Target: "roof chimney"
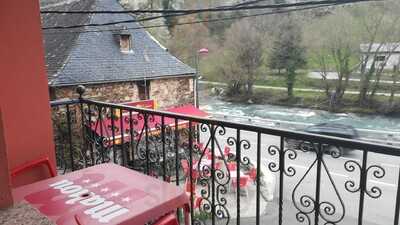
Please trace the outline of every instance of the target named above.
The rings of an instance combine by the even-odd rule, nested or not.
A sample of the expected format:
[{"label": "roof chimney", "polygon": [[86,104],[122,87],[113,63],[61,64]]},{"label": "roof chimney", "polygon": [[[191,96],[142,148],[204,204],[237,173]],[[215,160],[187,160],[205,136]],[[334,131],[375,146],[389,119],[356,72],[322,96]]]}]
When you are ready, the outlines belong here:
[{"label": "roof chimney", "polygon": [[128,53],[132,51],[132,45],[131,34],[127,33],[120,33],[119,37],[120,48],[121,52],[126,53]]}]

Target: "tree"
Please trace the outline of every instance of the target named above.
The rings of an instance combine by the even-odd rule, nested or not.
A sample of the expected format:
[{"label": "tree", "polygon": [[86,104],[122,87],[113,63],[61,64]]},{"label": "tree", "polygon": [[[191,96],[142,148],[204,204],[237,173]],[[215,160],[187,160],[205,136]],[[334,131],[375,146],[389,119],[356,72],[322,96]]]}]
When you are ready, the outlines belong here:
[{"label": "tree", "polygon": [[[234,66],[227,64],[221,65],[222,69],[227,73],[232,72],[234,76],[241,77],[245,76],[245,90],[248,97],[251,97],[253,94],[253,87],[257,74],[257,70],[261,65],[263,60],[262,59],[263,52],[261,47],[262,43],[261,37],[258,32],[250,21],[246,19],[242,19],[232,25],[230,29],[229,28],[225,34],[225,41],[224,48],[226,53],[228,57],[231,57],[235,65]],[[222,75],[226,76],[229,74],[224,74]],[[243,82],[243,79],[239,79]],[[229,67],[229,70],[226,68]]]},{"label": "tree", "polygon": [[[171,34],[172,38],[168,41],[167,45],[170,52],[174,55],[183,60],[187,63],[194,65],[194,60],[199,49],[204,48],[213,49],[214,47],[213,41],[210,37],[208,29],[204,24],[191,24],[193,25],[176,26],[171,29]],[[189,16],[179,21],[182,22],[191,22],[196,21],[196,16]]]},{"label": "tree", "polygon": [[[333,9],[330,14],[312,22],[306,30],[305,34],[308,46],[313,54],[312,58],[321,74],[323,85],[332,110],[341,103],[350,79],[352,75],[358,72],[360,76],[358,101],[362,105],[369,105],[379,88],[380,84],[380,80],[388,59],[395,49],[399,47],[398,33],[400,29],[396,29],[398,22],[398,8],[400,5],[397,1],[388,0],[387,2],[383,2],[367,4],[363,4],[356,7],[346,7]],[[377,63],[376,58],[383,49],[386,57],[385,60]],[[337,79],[328,80],[327,77],[328,72],[333,72],[337,74]]]},{"label": "tree", "polygon": [[388,102],[388,111],[392,110],[394,106],[394,98],[396,90],[396,86],[399,78],[400,73],[399,69],[399,65],[395,65],[397,66],[394,66],[392,76],[391,75],[392,80],[392,84],[390,92],[390,96]]},{"label": "tree", "polygon": [[[277,57],[270,57],[268,61],[268,66],[270,69],[274,69],[278,70],[278,74],[281,74],[281,70],[285,68],[284,60],[281,59],[283,58]],[[277,44],[276,42],[273,44]],[[276,52],[272,52],[273,54]],[[274,47],[273,50],[275,47],[274,45]]]},{"label": "tree", "polygon": [[[335,15],[331,15],[317,21],[312,26],[314,32],[307,34],[311,51],[314,57],[312,57],[319,69],[321,79],[327,98],[329,101],[329,110],[334,111],[342,102],[343,97],[348,85],[351,74],[358,68],[358,62],[354,62],[354,58],[357,58],[358,48],[358,41],[351,37],[354,36],[353,27],[353,22],[350,15],[346,12],[341,10],[337,10]],[[332,80],[328,79],[328,73],[332,71],[337,75],[337,79]]]},{"label": "tree", "polygon": [[[400,5],[398,1],[385,1],[387,2],[382,2],[365,5],[353,10],[353,13],[360,23],[362,40],[365,43],[362,50],[362,56],[360,56],[360,71],[361,79],[359,92],[359,101],[360,105],[367,105],[371,103],[380,85],[380,80],[389,59],[393,53],[399,46],[399,31],[398,26],[400,18],[398,11]],[[381,62],[377,62],[378,54],[382,51],[386,51],[386,59]]]},{"label": "tree", "polygon": [[229,52],[226,52],[219,55],[221,58],[216,72],[219,74],[222,79],[220,81],[226,82],[227,83],[227,87],[226,92],[228,96],[234,96],[238,95],[242,93],[242,90],[246,83],[246,76],[238,65],[235,58],[229,55]]},{"label": "tree", "polygon": [[301,44],[302,40],[302,36],[300,27],[294,22],[294,18],[292,16],[288,15],[282,22],[279,27],[279,31],[277,35],[274,40],[272,49],[270,53],[269,61],[268,65],[275,65],[282,66],[286,71],[286,78],[288,98],[293,98],[293,88],[295,83],[296,71],[306,65],[305,52],[305,48]]}]

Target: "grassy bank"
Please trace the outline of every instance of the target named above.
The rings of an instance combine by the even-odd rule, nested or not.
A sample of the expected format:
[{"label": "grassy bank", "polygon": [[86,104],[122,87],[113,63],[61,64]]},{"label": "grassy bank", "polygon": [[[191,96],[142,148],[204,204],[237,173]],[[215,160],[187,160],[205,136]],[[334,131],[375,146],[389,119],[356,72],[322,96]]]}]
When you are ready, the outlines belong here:
[{"label": "grassy bank", "polygon": [[[311,78],[306,75],[310,72],[306,70],[302,70],[297,73],[296,77],[296,81],[293,88],[312,89],[324,89],[326,84],[321,79],[317,79]],[[255,81],[255,85],[267,86],[278,87],[286,87],[286,77],[283,71],[280,75],[275,71],[267,71],[265,75],[259,75],[257,80]],[[390,93],[391,87],[392,89],[392,84],[388,83],[380,83],[378,88],[378,92],[385,93]],[[360,81],[349,81],[347,91],[358,91],[360,88]],[[225,81],[222,79],[218,79],[214,76],[205,76],[206,81],[223,82]],[[334,87],[337,80],[328,80],[328,86]],[[395,88],[396,92],[400,93],[400,83],[397,83]],[[382,77],[383,80],[391,80],[387,77]],[[350,77],[354,79],[359,79],[359,76]]]},{"label": "grassy bank", "polygon": [[[320,79],[315,79],[307,77],[307,72],[297,74],[295,83],[294,88],[301,88],[322,89],[325,87],[325,83]],[[284,74],[271,73],[273,74],[258,79],[255,83],[257,85],[269,86],[280,87],[286,87],[286,80]],[[349,81],[347,91],[358,91],[360,87],[360,82],[356,81]],[[388,93],[390,92],[392,85],[387,83],[379,83],[379,92]],[[328,84],[333,87],[336,81],[336,80],[328,80]],[[400,93],[400,84],[396,84],[396,91]]]}]

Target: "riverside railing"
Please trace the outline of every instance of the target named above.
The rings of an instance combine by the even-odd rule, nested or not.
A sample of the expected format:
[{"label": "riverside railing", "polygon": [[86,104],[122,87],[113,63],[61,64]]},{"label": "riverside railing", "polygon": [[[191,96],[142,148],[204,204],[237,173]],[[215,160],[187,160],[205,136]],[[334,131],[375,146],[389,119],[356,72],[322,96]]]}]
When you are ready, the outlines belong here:
[{"label": "riverside railing", "polygon": [[[230,122],[108,103],[80,98],[76,100],[50,102],[52,107],[58,171],[63,173],[106,162],[114,162],[175,184],[189,186],[187,190],[190,195],[192,224],[302,224],[384,224],[398,224],[400,202],[399,167],[384,167],[390,162],[394,165],[399,165],[400,148],[352,140]],[[265,202],[264,189],[274,190],[275,200]],[[267,176],[272,176],[277,182],[273,184],[267,182]]]}]

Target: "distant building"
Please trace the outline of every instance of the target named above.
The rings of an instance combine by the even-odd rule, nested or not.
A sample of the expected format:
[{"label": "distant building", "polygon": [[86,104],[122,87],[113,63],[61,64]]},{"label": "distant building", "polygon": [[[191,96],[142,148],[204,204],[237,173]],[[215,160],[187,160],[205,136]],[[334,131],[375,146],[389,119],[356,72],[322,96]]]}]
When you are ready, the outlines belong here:
[{"label": "distant building", "polygon": [[[43,30],[50,95],[52,100],[66,98],[77,98],[75,91],[77,85],[85,85],[86,89],[85,97],[97,100],[118,103],[149,99],[154,99],[159,107],[163,108],[180,105],[194,104],[194,97],[193,82],[195,70],[182,62],[172,55],[162,46],[144,29],[137,23],[128,23],[96,27],[87,27],[75,29]],[[67,26],[91,23],[102,24],[135,19],[130,14],[42,14],[42,27]],[[122,6],[115,0],[82,0],[78,1],[56,0],[41,0],[41,10],[61,10],[66,11],[89,10],[107,10],[116,11],[123,10]]]},{"label": "distant building", "polygon": [[393,69],[393,67],[399,65],[400,61],[400,43],[388,43],[384,44],[378,43],[375,43],[371,44],[360,44],[360,49],[362,57],[361,61],[365,61],[367,56],[369,56],[367,63],[367,69],[371,68],[373,64],[375,64],[375,68],[380,68],[382,64],[385,64],[383,69]]}]

